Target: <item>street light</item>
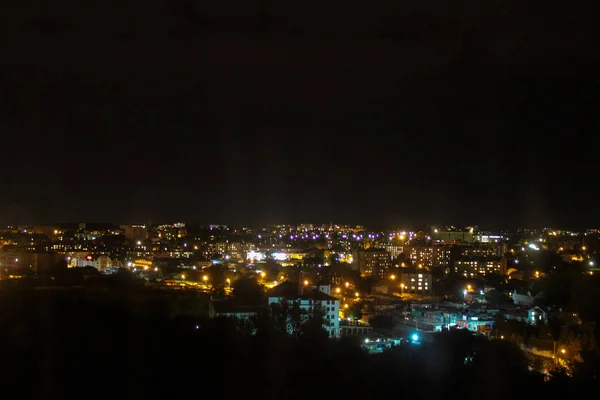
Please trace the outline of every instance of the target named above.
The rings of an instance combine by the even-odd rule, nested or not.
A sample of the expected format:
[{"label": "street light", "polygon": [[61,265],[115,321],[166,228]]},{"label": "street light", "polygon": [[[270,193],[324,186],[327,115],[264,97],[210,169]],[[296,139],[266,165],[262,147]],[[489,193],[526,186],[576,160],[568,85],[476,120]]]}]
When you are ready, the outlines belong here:
[{"label": "street light", "polygon": [[359,292],[356,292],[355,295],[357,297],[359,297]]},{"label": "street light", "polygon": [[203,279],[204,282],[207,282],[208,280],[208,276],[206,275],[204,275],[202,279]]},{"label": "street light", "polygon": [[264,278],[265,278],[266,274],[265,272],[261,272],[261,277]]},{"label": "street light", "polygon": [[470,291],[472,288],[473,287],[469,284],[467,287],[467,291],[468,289]]},{"label": "street light", "polygon": [[390,277],[390,279],[395,280],[396,276],[392,274]]},{"label": "street light", "polygon": [[336,290],[336,294],[337,292],[338,294],[342,291],[341,290],[340,288],[336,288],[335,292]]},{"label": "street light", "polygon": [[566,351],[564,348],[560,350],[563,355],[567,352]]},{"label": "street light", "polygon": [[346,289],[347,288],[349,287],[349,282],[345,282]]},{"label": "street light", "polygon": [[307,280],[306,281],[305,279],[304,284],[306,287],[309,283],[309,281]]}]

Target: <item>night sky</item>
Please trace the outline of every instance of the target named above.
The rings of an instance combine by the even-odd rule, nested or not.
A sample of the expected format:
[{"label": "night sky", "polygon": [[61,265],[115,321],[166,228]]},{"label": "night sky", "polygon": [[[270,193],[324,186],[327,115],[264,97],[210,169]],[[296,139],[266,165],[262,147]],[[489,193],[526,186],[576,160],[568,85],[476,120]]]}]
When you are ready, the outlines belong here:
[{"label": "night sky", "polygon": [[598,200],[598,151],[600,127],[600,29],[597,0],[553,1],[506,0],[449,2],[351,1],[262,1],[220,0],[209,6],[200,0],[163,1],[18,2],[0,14],[1,51],[0,62],[0,220],[2,224],[64,221],[151,222],[182,220],[203,223],[250,224],[316,222],[356,223],[379,227],[428,224],[478,225],[493,228],[525,226],[600,227]]}]

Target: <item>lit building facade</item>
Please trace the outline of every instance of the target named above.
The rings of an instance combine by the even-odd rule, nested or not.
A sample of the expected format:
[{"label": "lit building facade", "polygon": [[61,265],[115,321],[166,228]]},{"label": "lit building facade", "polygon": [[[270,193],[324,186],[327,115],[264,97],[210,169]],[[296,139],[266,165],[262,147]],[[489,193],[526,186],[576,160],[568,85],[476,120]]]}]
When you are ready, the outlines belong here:
[{"label": "lit building facade", "polygon": [[475,278],[484,277],[488,274],[493,273],[495,274],[506,275],[506,259],[498,257],[462,257],[455,261],[454,268],[454,272],[455,272],[467,278]]},{"label": "lit building facade", "polygon": [[415,271],[417,272],[404,272],[400,273],[400,283],[401,289],[403,293],[412,293],[429,295],[432,294],[432,274],[430,273]]},{"label": "lit building facade", "polygon": [[101,272],[103,272],[107,269],[113,266],[113,262],[111,258],[106,255],[102,255],[96,256],[89,254],[84,257],[68,257],[68,267],[73,268],[92,267],[96,269]]},{"label": "lit building facade", "polygon": [[357,251],[353,256],[353,265],[355,270],[358,270],[362,277],[370,277],[380,279],[384,279],[387,275],[388,268],[391,268],[391,260],[390,253],[383,250],[371,249]]},{"label": "lit building facade", "polygon": [[414,246],[410,245],[405,247],[405,256],[409,258],[413,266],[420,268],[432,268],[434,261],[434,248],[431,246]]},{"label": "lit building facade", "polygon": [[464,257],[469,257],[476,258],[481,257],[485,258],[498,256],[498,246],[494,245],[473,245],[469,246],[461,246],[461,255]]}]

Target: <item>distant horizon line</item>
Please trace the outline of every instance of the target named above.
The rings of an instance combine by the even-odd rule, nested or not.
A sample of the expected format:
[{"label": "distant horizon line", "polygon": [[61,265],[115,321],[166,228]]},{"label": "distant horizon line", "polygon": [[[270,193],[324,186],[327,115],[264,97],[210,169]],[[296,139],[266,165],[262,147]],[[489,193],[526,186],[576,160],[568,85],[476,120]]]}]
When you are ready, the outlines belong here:
[{"label": "distant horizon line", "polygon": [[349,223],[313,223],[309,222],[299,223],[284,223],[250,224],[236,223],[232,224],[224,223],[210,223],[188,222],[184,220],[172,220],[169,222],[153,222],[152,220],[145,222],[110,222],[88,221],[76,220],[78,221],[65,221],[46,223],[4,224],[4,229],[33,227],[40,226],[52,226],[75,225],[82,223],[89,225],[111,225],[117,227],[124,225],[144,225],[150,227],[181,223],[187,226],[200,228],[214,226],[222,226],[227,227],[257,229],[275,226],[287,226],[296,227],[302,225],[312,225],[318,227],[333,225],[336,226],[345,226],[353,228],[360,227],[365,230],[412,230],[417,231],[426,230],[437,227],[443,228],[448,227],[452,227],[458,230],[465,229],[471,227],[477,227],[477,232],[494,231],[542,230],[544,229],[561,230],[583,232],[590,230],[595,230],[600,228],[563,228],[543,226],[529,226],[497,228],[493,228],[481,227],[475,224],[466,225],[450,224],[423,224],[407,224],[403,226],[391,226],[383,227],[379,224]]}]

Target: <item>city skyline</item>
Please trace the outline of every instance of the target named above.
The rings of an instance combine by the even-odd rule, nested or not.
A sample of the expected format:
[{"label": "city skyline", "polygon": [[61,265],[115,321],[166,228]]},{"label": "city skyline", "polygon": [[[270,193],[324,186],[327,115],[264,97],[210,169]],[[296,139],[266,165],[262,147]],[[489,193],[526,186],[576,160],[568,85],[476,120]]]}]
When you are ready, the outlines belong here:
[{"label": "city skyline", "polygon": [[397,1],[321,0],[144,0],[88,2],[83,1],[11,1],[0,13],[0,249],[0,348],[4,392],[19,398],[62,399],[91,394],[96,398],[161,399],[210,396],[228,399],[442,399],[550,399],[597,392],[600,369],[600,211],[596,198],[600,137],[600,32],[598,0],[460,0]]},{"label": "city skyline", "polygon": [[339,227],[339,229],[357,229],[371,232],[414,231],[428,231],[437,228],[449,231],[461,231],[473,227],[480,232],[515,232],[523,230],[550,230],[576,232],[582,233],[599,230],[593,226],[584,224],[580,226],[567,225],[563,226],[532,225],[503,226],[499,227],[487,226],[475,223],[466,225],[433,223],[417,224],[396,224],[392,223],[386,224],[367,224],[359,222],[342,222],[338,221],[322,222],[312,222],[304,220],[297,221],[276,221],[272,223],[260,224],[246,224],[238,222],[218,221],[211,220],[201,221],[189,219],[132,220],[128,219],[120,221],[116,220],[109,221],[95,220],[56,220],[44,219],[39,221],[30,221],[23,223],[15,223],[1,224],[2,229],[7,228],[13,228],[43,226],[68,226],[75,227],[82,223],[89,226],[106,226],[141,225],[152,227],[181,223],[185,226],[197,228],[219,227],[240,228],[248,228],[254,230],[259,230],[277,226],[284,226],[296,229],[302,226],[312,226],[316,229],[328,229],[328,227]]}]

